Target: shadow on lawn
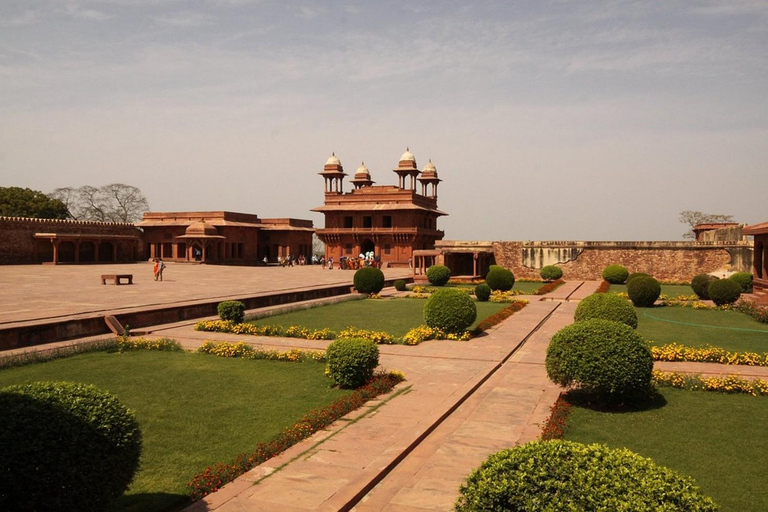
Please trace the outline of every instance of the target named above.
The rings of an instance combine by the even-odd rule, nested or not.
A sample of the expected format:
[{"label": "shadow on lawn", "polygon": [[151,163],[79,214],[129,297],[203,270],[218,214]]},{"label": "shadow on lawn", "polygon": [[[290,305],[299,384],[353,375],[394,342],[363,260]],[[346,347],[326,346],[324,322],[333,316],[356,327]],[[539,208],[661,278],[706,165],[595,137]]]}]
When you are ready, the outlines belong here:
[{"label": "shadow on lawn", "polygon": [[188,495],[158,492],[156,493],[146,493],[130,494],[124,495],[118,499],[113,508],[109,509],[109,512],[177,512],[189,506],[192,502]]},{"label": "shadow on lawn", "polygon": [[613,403],[607,402],[598,398],[593,394],[578,390],[571,390],[565,394],[566,400],[573,405],[584,408],[600,412],[613,413],[629,413],[646,411],[660,409],[667,405],[667,401],[665,397],[656,390],[652,391],[646,398],[637,400],[632,402],[618,403]]}]

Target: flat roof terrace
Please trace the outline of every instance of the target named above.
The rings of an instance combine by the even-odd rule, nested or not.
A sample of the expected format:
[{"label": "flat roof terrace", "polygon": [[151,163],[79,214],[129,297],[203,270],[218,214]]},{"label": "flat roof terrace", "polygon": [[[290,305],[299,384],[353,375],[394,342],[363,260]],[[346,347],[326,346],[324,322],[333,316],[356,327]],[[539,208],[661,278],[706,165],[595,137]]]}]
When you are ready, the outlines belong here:
[{"label": "flat roof terrace", "polygon": [[[163,282],[154,281],[152,263],[143,263],[92,265],[0,265],[0,329],[22,323],[60,320],[112,314],[153,307],[178,305],[206,300],[218,300],[336,285],[352,285],[354,272],[345,270],[325,270],[319,265],[284,267],[219,266],[167,262]],[[133,284],[116,286],[111,284],[102,285],[101,274],[133,274]],[[411,277],[410,269],[382,269],[387,279]]]}]

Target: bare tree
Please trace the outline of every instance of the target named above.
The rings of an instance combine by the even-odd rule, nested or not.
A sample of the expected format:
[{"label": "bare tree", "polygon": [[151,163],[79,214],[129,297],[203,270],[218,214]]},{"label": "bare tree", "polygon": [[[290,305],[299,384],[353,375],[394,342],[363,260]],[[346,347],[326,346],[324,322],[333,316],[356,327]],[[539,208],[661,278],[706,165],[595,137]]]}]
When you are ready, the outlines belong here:
[{"label": "bare tree", "polygon": [[141,219],[143,213],[149,209],[148,202],[139,189],[134,186],[118,183],[97,187],[87,185],[77,188],[69,187],[57,188],[47,196],[61,201],[66,205],[72,218],[78,220],[92,220],[108,222],[123,222],[128,223],[135,222]]},{"label": "bare tree", "polygon": [[693,229],[696,225],[704,223],[718,223],[733,222],[733,215],[713,214],[706,214],[702,212],[686,210],[681,212],[679,218],[680,222],[691,227],[687,232],[683,234],[683,238],[694,239],[695,235]]},{"label": "bare tree", "polygon": [[117,183],[104,186],[101,189],[107,206],[107,216],[110,221],[115,222],[125,222],[123,223],[135,222],[141,219],[143,213],[149,209],[148,202],[139,189],[136,187],[124,184]]},{"label": "bare tree", "polygon": [[312,235],[312,254],[316,255],[316,256],[320,257],[325,255],[325,245],[323,241],[314,233]]}]

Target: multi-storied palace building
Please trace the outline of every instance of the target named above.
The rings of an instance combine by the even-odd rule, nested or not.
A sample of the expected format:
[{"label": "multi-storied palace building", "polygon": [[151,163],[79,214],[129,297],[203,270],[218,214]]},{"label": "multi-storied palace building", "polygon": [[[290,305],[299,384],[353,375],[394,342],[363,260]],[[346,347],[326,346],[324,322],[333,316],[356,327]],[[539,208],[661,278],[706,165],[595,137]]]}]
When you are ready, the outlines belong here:
[{"label": "multi-storied palace building", "polygon": [[[444,232],[437,229],[437,218],[447,214],[437,209],[437,187],[440,181],[435,167],[431,161],[420,172],[413,154],[408,149],[400,158],[398,166],[394,171],[398,178],[398,185],[374,185],[368,168],[363,164],[357,169],[351,182],[355,188],[348,192],[343,192],[343,178],[347,176],[338,157],[332,155],[325,164],[323,171],[319,173],[325,179],[325,204],[312,210],[325,214],[325,227],[315,231],[326,246],[325,258],[333,257],[337,261],[341,256],[356,257],[361,253],[373,252],[385,264],[392,266],[406,266],[413,255],[414,250],[433,249],[436,241],[443,238]],[[420,181],[420,194],[416,189]]]}]

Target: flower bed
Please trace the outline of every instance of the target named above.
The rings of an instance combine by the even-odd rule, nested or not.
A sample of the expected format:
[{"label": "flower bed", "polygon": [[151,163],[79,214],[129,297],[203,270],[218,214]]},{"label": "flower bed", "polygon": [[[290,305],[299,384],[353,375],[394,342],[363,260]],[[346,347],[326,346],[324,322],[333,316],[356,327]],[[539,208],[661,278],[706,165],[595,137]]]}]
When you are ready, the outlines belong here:
[{"label": "flower bed", "polygon": [[177,351],[184,351],[178,341],[174,339],[165,337],[153,339],[140,337],[136,338],[125,336],[118,337],[116,346],[120,352],[135,350]]},{"label": "flower bed", "polygon": [[700,375],[694,375],[672,372],[666,372],[655,370],[653,373],[653,383],[658,386],[665,386],[689,390],[714,391],[724,393],[742,393],[749,394],[753,396],[768,396],[768,381],[760,379],[747,379],[732,375],[721,377],[703,377]]},{"label": "flower bed", "polygon": [[550,414],[545,423],[540,438],[542,440],[563,439],[564,431],[569,413],[572,405],[567,400],[562,393],[550,409]]},{"label": "flower bed", "polygon": [[740,299],[733,307],[733,309],[751,316],[760,323],[768,323],[768,306],[759,306],[753,301],[745,299]]},{"label": "flower bed", "polygon": [[396,385],[404,380],[401,372],[376,375],[369,383],[353,392],[338,399],[326,407],[312,410],[306,414],[292,426],[287,428],[270,441],[258,444],[252,452],[240,454],[231,462],[223,462],[215,463],[196,475],[187,483],[193,500],[198,500],[211,493],[216,491],[242,474],[274,457],[361,406],[366,402],[382,394],[390,392]]},{"label": "flower bed", "polygon": [[605,280],[603,280],[595,292],[596,293],[607,293],[610,287],[611,283]]},{"label": "flower bed", "polygon": [[487,318],[479,323],[471,333],[476,336],[506,319],[516,312],[524,308],[530,301],[523,299],[519,299],[495,314]]},{"label": "flower bed", "polygon": [[736,365],[763,366],[768,366],[768,353],[742,352],[732,352],[721,348],[709,346],[698,348],[685,346],[677,343],[665,344],[667,345],[657,346],[651,345],[650,349],[654,360],[661,361],[670,361],[703,362]]},{"label": "flower bed", "polygon": [[234,343],[222,341],[217,341],[205,340],[197,352],[216,355],[222,357],[230,357],[248,359],[260,359],[293,362],[325,362],[325,356],[324,352],[317,351],[293,349],[285,351],[257,349],[241,341]]},{"label": "flower bed", "polygon": [[534,293],[534,295],[544,295],[553,291],[565,283],[564,279],[558,279],[558,280],[548,283],[537,289]]}]

